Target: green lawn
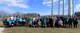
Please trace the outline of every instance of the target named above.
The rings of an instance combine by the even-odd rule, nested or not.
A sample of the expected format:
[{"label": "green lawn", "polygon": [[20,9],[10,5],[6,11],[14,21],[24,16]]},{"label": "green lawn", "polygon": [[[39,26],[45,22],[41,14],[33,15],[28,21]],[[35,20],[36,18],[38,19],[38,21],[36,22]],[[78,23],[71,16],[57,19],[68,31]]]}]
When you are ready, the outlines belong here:
[{"label": "green lawn", "polygon": [[[17,27],[9,28],[5,28],[3,32],[6,33],[80,33],[80,24],[78,28],[34,28],[22,27]],[[80,22],[79,21],[79,23],[80,23]]]},{"label": "green lawn", "polygon": [[3,25],[3,22],[1,20],[0,22],[0,27],[4,26]]},{"label": "green lawn", "polygon": [[2,32],[7,33],[80,33],[80,28],[32,28],[20,27],[14,27],[12,28],[4,28],[6,29]]}]

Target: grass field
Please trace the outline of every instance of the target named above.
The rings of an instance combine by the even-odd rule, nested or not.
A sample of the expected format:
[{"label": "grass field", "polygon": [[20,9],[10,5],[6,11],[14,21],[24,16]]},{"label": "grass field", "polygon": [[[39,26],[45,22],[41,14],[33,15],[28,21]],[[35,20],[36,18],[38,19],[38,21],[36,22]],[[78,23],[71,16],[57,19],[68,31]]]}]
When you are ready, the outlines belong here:
[{"label": "grass field", "polygon": [[80,33],[80,26],[77,28],[34,28],[22,27],[15,27],[9,28],[5,28],[3,32],[6,33]]},{"label": "grass field", "polygon": [[15,27],[11,28],[7,28],[2,32],[7,33],[80,33],[80,28],[32,28],[20,27]]},{"label": "grass field", "polygon": [[4,26],[3,25],[2,21],[0,21],[0,27]]}]

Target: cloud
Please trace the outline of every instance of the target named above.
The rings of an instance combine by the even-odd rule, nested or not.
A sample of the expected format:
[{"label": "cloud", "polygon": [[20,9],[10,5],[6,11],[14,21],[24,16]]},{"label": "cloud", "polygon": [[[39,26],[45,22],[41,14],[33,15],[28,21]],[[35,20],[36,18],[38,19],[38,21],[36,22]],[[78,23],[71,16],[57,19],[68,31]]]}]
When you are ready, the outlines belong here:
[{"label": "cloud", "polygon": [[75,6],[75,10],[76,12],[80,12],[80,4],[79,4]]},{"label": "cloud", "polygon": [[8,6],[13,7],[11,6],[15,7],[24,8],[29,8],[29,6],[24,4],[11,4],[13,5],[9,4]]},{"label": "cloud", "polygon": [[1,11],[9,13],[13,13],[17,12],[12,9],[7,7],[2,7],[4,8],[0,8],[0,12]]},{"label": "cloud", "polygon": [[[47,6],[51,6],[51,4],[52,0],[43,0],[42,4]],[[55,1],[56,2],[59,0],[54,0],[53,2],[54,4],[52,5],[55,5]]]},{"label": "cloud", "polygon": [[[61,3],[59,4],[63,4],[63,0],[59,2]],[[68,0],[64,0],[64,3],[68,3],[66,1]]]},{"label": "cloud", "polygon": [[24,5],[24,0],[0,0],[0,4],[2,4],[10,7],[14,7],[25,8],[29,8],[29,6],[25,4]]},{"label": "cloud", "polygon": [[[51,4],[52,0],[43,0],[42,4],[43,2],[43,5],[50,6],[51,6]],[[60,0],[54,0],[53,1],[54,4],[52,5],[55,5],[57,1],[58,1]],[[61,0],[60,1],[60,5],[61,4],[63,4],[63,1]],[[67,0],[64,0],[64,1],[65,4]]]}]

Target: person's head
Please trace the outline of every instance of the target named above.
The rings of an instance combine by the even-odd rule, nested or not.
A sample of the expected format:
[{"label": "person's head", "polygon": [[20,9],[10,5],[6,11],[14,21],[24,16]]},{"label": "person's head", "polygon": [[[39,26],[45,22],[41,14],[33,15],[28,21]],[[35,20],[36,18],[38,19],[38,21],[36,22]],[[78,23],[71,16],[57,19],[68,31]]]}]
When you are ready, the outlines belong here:
[{"label": "person's head", "polygon": [[11,20],[11,18],[8,19]]}]

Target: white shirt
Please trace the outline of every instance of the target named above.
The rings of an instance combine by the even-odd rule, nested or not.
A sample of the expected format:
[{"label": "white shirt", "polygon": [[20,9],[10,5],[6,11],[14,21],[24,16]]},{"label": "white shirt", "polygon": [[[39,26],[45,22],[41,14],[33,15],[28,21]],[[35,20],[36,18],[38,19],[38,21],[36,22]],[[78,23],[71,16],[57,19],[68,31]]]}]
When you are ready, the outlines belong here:
[{"label": "white shirt", "polygon": [[13,19],[14,21],[14,17],[10,17],[12,21]]},{"label": "white shirt", "polygon": [[60,19],[59,24],[59,25],[63,25],[63,23]]}]

